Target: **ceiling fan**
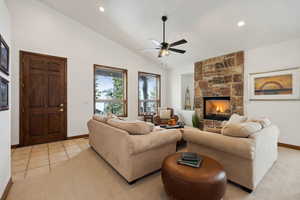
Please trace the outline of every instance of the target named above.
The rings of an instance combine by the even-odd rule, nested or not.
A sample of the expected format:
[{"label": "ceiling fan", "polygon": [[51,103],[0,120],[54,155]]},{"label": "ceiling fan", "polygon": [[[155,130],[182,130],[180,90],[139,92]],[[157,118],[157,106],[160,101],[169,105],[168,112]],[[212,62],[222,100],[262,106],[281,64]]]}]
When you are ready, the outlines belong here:
[{"label": "ceiling fan", "polygon": [[154,48],[160,51],[159,52],[158,56],[159,58],[165,56],[169,55],[170,54],[169,51],[170,51],[174,52],[183,54],[187,51],[183,50],[174,48],[173,47],[187,43],[188,42],[184,39],[171,43],[167,43],[166,41],[165,24],[168,18],[166,17],[168,16],[162,16],[163,26],[163,42],[161,42],[161,43],[155,40],[150,40],[158,47]]}]

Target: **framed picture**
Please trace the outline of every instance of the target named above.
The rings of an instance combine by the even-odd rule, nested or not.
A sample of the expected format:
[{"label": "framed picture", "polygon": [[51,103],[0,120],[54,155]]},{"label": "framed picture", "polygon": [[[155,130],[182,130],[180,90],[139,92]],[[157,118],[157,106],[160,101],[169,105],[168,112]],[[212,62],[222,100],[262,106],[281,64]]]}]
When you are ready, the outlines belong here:
[{"label": "framed picture", "polygon": [[267,72],[257,73],[250,74],[249,81],[250,100],[300,100],[300,67],[298,68],[293,68],[281,70]]},{"label": "framed picture", "polygon": [[9,109],[9,82],[5,79],[1,77],[0,78],[0,111],[7,110]]},{"label": "framed picture", "polygon": [[5,41],[4,42],[4,38],[0,35],[0,70],[4,73],[8,75],[9,75],[9,48]]}]

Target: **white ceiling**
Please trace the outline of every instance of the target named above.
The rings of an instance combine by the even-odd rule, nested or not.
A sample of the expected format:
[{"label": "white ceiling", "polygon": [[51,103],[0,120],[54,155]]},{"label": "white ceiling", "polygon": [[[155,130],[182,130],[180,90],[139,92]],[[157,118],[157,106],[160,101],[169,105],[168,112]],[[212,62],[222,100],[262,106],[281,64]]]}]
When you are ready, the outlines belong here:
[{"label": "white ceiling", "polygon": [[[154,47],[149,39],[161,40],[162,32],[161,16],[165,14],[169,17],[167,24],[167,41],[172,42],[184,38],[188,40],[189,43],[179,47],[188,51],[185,55],[174,54],[164,58],[161,60],[170,67],[178,67],[193,63],[201,59],[235,51],[248,49],[292,39],[300,36],[300,25],[299,21],[300,17],[300,0],[40,0],[64,14],[74,19],[98,32],[108,38],[148,58],[158,61],[157,52],[142,52],[141,49]],[[240,20],[246,21],[246,26],[238,28],[236,23]],[[102,5],[105,9],[104,13],[99,12],[98,5]]]}]

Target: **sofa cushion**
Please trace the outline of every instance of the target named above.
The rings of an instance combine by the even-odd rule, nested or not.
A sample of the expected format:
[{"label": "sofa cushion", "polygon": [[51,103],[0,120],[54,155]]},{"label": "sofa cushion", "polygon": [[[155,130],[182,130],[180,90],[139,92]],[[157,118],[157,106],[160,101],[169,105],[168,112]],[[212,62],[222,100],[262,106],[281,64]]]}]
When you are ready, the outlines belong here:
[{"label": "sofa cushion", "polygon": [[[164,130],[152,132],[150,134],[142,135],[129,135],[129,151],[132,155],[141,153],[157,148],[162,147],[162,146],[174,143],[174,148],[175,150],[175,145],[177,141],[181,140],[182,136],[180,130],[176,129],[167,129],[169,130],[164,129]],[[159,155],[155,155],[153,156],[157,156]]]},{"label": "sofa cushion", "polygon": [[103,123],[107,123],[108,117],[101,115],[94,115],[93,118],[95,120]]},{"label": "sofa cushion", "polygon": [[230,137],[220,134],[213,133],[194,129],[186,129],[183,133],[183,139],[190,143],[201,145],[214,149],[235,155],[241,157],[253,160],[255,156],[255,141],[254,139],[244,138]]},{"label": "sofa cushion", "polygon": [[167,109],[162,109],[159,111],[159,115],[161,119],[170,119],[171,117],[171,110]]},{"label": "sofa cushion", "polygon": [[159,127],[161,126],[155,126],[153,130],[153,132],[155,132],[164,130],[166,129]]},{"label": "sofa cushion", "polygon": [[153,131],[154,127],[155,126],[151,123],[149,123],[137,120],[133,121],[126,121],[118,119],[109,119],[107,122],[108,124],[112,126],[126,131],[130,134],[135,135],[144,135],[149,133]]},{"label": "sofa cushion", "polygon": [[107,113],[107,115],[106,115],[108,119],[113,119],[111,118],[118,119],[122,119],[116,115],[112,113]]},{"label": "sofa cushion", "polygon": [[265,128],[271,125],[272,123],[269,118],[265,117],[261,117],[257,118],[251,118],[246,121],[259,123],[261,124],[263,128]]},{"label": "sofa cushion", "polygon": [[222,134],[227,136],[238,137],[248,137],[261,130],[262,128],[261,124],[260,123],[252,122],[245,122],[243,123],[230,123],[224,126],[222,130]]},{"label": "sofa cushion", "polygon": [[94,115],[93,118],[94,120],[104,123],[108,123],[106,122],[110,119],[118,119],[122,120],[122,119],[113,114],[109,113],[106,115]]}]

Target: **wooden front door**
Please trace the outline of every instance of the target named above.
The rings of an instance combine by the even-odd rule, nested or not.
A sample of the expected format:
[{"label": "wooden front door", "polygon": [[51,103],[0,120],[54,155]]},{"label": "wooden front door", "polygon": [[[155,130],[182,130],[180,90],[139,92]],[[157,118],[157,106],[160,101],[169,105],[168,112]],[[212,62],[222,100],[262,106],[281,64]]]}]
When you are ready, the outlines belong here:
[{"label": "wooden front door", "polygon": [[67,133],[67,73],[67,59],[53,56],[44,55],[21,51],[20,54],[20,73],[21,71],[20,88],[21,93],[20,96],[20,120],[21,124],[20,141],[20,145],[30,145],[66,139]]}]

